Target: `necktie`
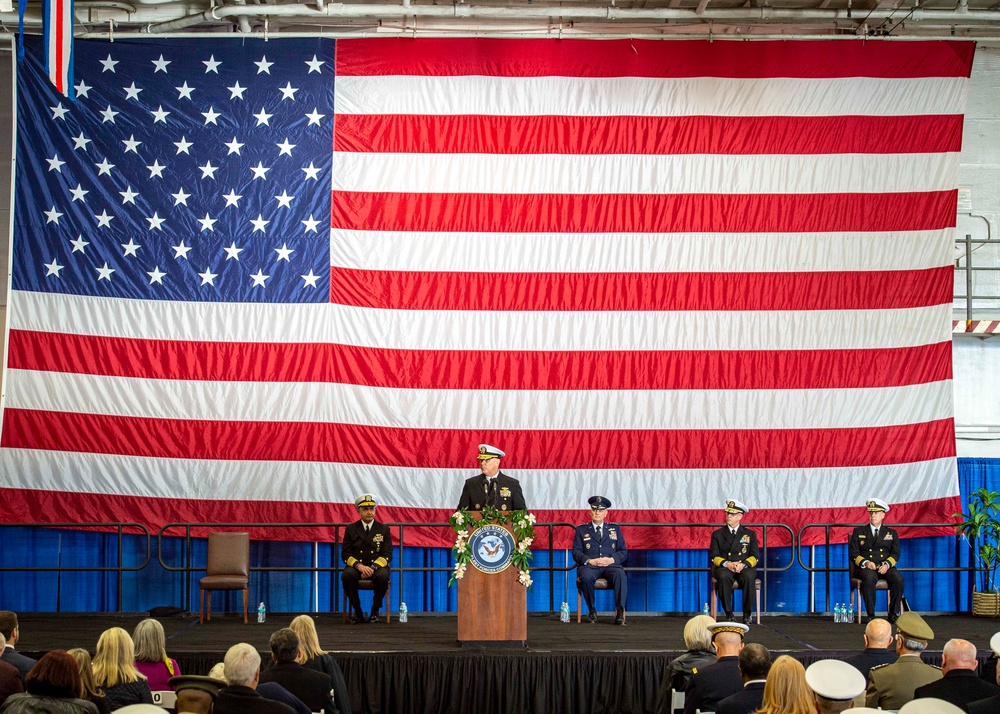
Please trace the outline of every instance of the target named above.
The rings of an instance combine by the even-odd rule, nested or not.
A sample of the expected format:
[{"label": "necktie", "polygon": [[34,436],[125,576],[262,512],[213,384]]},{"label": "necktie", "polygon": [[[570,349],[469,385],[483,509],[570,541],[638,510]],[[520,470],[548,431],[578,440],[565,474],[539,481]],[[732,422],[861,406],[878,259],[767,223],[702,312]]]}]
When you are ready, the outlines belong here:
[{"label": "necktie", "polygon": [[873,535],[873,539],[877,541],[879,536],[879,532],[878,529],[875,529]]},{"label": "necktie", "polygon": [[370,532],[370,524],[365,524],[365,531],[366,533]]},{"label": "necktie", "polygon": [[732,530],[731,528],[731,533],[734,537],[736,534],[736,530]]}]

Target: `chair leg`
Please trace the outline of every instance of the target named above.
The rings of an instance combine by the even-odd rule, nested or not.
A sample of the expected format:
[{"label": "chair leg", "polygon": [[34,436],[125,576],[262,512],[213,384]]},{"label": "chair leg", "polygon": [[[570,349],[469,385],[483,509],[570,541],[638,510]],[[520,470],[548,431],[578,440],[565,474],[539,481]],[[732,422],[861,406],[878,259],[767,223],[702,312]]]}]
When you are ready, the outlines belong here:
[{"label": "chair leg", "polygon": [[713,619],[717,621],[717,595],[714,589],[711,589],[709,593],[710,611],[710,615]]},{"label": "chair leg", "polygon": [[391,580],[389,586],[386,591],[385,599],[386,615],[386,622],[387,624],[391,623]]},{"label": "chair leg", "polygon": [[756,621],[757,625],[761,625],[761,594],[760,589],[755,587],[756,601]]},{"label": "chair leg", "polygon": [[205,590],[200,588],[200,599],[199,620],[199,624],[204,624],[204,614],[205,594]]},{"label": "chair leg", "polygon": [[582,621],[582,596],[578,589],[578,597],[577,618],[577,622],[579,625]]},{"label": "chair leg", "polygon": [[243,612],[244,624],[248,624],[248,587],[243,589]]},{"label": "chair leg", "polygon": [[207,600],[206,621],[209,622],[211,621],[212,593],[212,590],[209,590]]}]

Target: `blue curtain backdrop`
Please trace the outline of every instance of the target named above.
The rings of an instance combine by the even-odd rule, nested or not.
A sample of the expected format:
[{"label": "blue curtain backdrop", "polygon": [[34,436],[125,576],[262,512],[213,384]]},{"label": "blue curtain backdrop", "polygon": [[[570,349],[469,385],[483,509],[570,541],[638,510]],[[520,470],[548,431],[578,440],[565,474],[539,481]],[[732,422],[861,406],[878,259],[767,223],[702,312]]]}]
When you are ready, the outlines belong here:
[{"label": "blue curtain backdrop", "polygon": [[[119,584],[117,572],[29,572],[12,570],[0,572],[0,608],[23,612],[141,612],[163,605],[198,607],[197,571],[187,580],[184,573],[169,571],[159,566],[154,539],[149,564],[142,570],[124,573]],[[702,571],[677,573],[630,572],[628,609],[634,612],[698,612],[710,598],[705,551],[642,550],[630,547],[627,567],[694,567]],[[114,534],[12,527],[1,527],[0,568],[52,566],[115,567],[118,561],[118,537]],[[264,601],[269,612],[325,612],[341,610],[339,572],[317,573],[254,572],[249,583],[252,606]],[[766,610],[770,612],[826,611],[849,598],[848,573],[811,573],[795,562],[790,569],[760,575],[766,586]],[[392,593],[393,611],[404,600],[410,612],[446,612],[456,610],[457,590],[447,585],[452,562],[449,549],[406,547],[401,566],[444,568],[441,572],[393,574]],[[906,572],[906,598],[913,609],[926,612],[966,611],[971,594],[967,573]],[[329,544],[267,541],[251,543],[252,566],[340,566],[339,552]],[[969,564],[968,546],[950,537],[903,539],[900,567],[917,568],[964,566]],[[566,601],[576,608],[575,573],[572,569],[552,575],[537,569],[528,597],[528,611],[546,612]],[[1000,490],[1000,459],[960,459],[958,463],[962,500],[979,487]],[[846,545],[806,549],[802,558],[814,567],[846,567]],[[146,558],[144,537],[124,536],[121,560],[126,568],[141,565]],[[183,539],[171,538],[163,540],[163,561],[175,567],[184,565]],[[234,611],[242,608],[240,593],[215,593],[214,611]],[[782,568],[795,554],[788,548],[769,548],[768,566]],[[193,565],[204,565],[206,541],[194,540],[190,559]],[[565,568],[573,563],[565,551],[554,552],[554,567]],[[610,594],[598,593],[598,609],[612,610]],[[534,567],[548,566],[549,552],[535,552]],[[884,594],[879,594],[879,608],[885,607]]]}]

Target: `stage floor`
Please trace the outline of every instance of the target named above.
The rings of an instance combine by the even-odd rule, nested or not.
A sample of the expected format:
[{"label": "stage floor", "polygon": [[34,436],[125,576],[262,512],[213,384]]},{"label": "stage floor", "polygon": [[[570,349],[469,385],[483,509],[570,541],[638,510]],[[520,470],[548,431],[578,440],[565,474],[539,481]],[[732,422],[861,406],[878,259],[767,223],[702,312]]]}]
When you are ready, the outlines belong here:
[{"label": "stage floor", "polygon": [[[457,623],[454,615],[410,615],[408,623],[344,625],[340,614],[315,614],[321,645],[335,654],[346,679],[354,713],[466,714],[578,712],[582,714],[657,714],[657,697],[668,663],[684,649],[682,634],[687,615],[630,616],[626,627],[614,626],[607,615],[597,624],[559,622],[558,615],[529,614],[527,647],[510,650],[460,647],[456,639]],[[167,635],[167,650],[185,674],[205,674],[236,642],[247,642],[266,654],[271,632],[290,623],[296,613],[269,613],[266,623],[247,623],[233,613],[215,614],[212,622],[199,625],[197,615],[186,614],[160,618]],[[761,625],[752,625],[745,641],[764,644],[774,655],[791,654],[806,665],[821,658],[840,658],[863,648],[863,625],[837,624],[825,616],[764,616]],[[116,625],[131,632],[144,615],[21,613],[19,650],[35,657],[49,650],[81,646],[93,651],[101,631]],[[923,659],[940,665],[940,651],[948,638],[972,640],[985,660],[990,636],[1000,629],[1000,620],[974,618],[968,615],[927,616],[936,636]]]}]

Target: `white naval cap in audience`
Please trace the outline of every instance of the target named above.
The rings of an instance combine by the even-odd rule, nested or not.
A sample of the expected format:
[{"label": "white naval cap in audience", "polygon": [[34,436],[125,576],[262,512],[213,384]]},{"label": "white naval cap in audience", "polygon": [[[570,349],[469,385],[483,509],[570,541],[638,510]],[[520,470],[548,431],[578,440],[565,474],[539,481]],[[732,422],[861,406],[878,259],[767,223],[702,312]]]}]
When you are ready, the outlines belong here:
[{"label": "white naval cap in audience", "polygon": [[805,676],[806,682],[816,695],[828,700],[839,701],[852,700],[866,690],[866,679],[858,669],[851,665],[839,660],[825,659],[813,663],[806,669]]},{"label": "white naval cap in audience", "polygon": [[947,701],[936,698],[923,698],[912,700],[899,709],[899,714],[962,714],[963,710],[959,707]]}]

